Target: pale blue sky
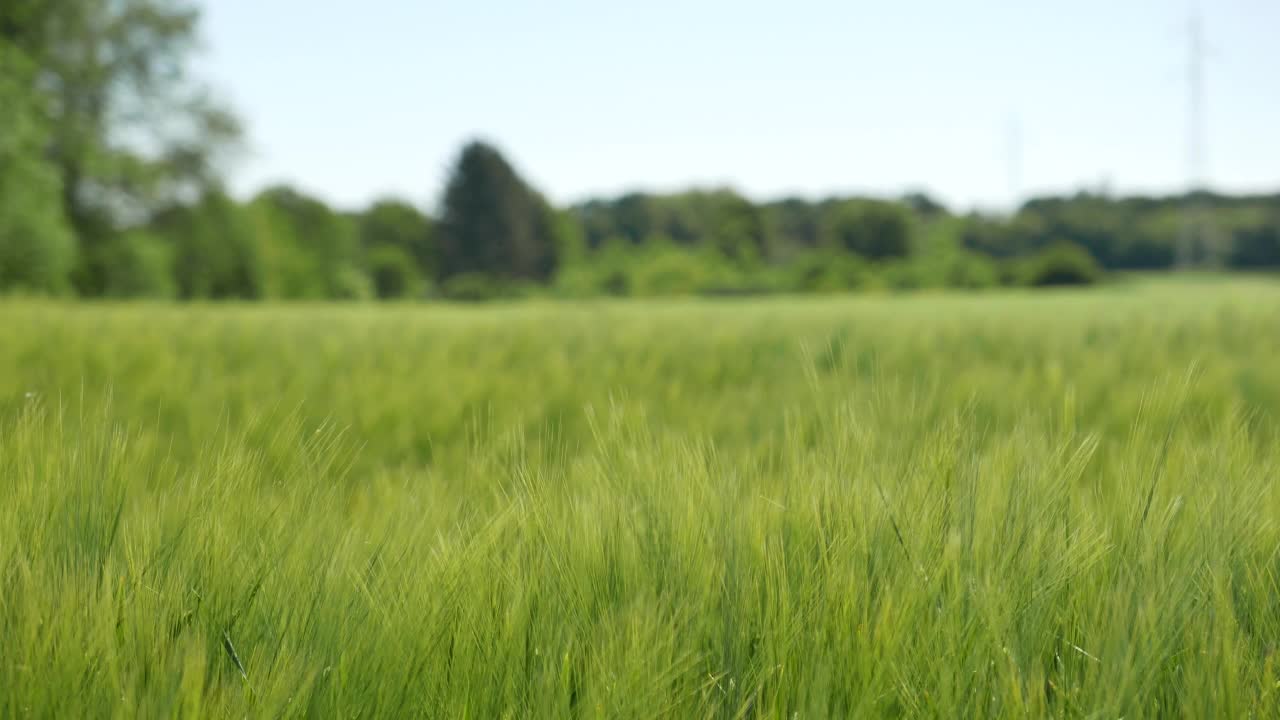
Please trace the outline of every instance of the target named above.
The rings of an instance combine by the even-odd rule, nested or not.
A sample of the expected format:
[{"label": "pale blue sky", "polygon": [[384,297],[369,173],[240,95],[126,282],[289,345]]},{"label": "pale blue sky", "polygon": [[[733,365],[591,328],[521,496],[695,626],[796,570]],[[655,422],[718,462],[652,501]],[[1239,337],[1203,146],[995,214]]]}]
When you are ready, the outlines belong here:
[{"label": "pale blue sky", "polygon": [[[922,188],[957,208],[1006,206],[1014,196],[1109,185],[1116,192],[1176,192],[1187,184],[1188,3],[1184,0],[794,0],[764,3],[747,0],[543,0],[523,2],[496,0],[205,0],[206,71],[247,122],[252,152],[235,170],[234,188],[247,194],[270,182],[287,181],[347,208],[392,193],[431,208],[462,142],[477,135],[496,143],[526,177],[558,203],[637,189],[655,191],[728,184],[755,198],[855,192],[886,195]],[[1201,4],[1211,54],[1205,65],[1207,176],[1215,189],[1280,191],[1280,1],[1214,0]]]}]

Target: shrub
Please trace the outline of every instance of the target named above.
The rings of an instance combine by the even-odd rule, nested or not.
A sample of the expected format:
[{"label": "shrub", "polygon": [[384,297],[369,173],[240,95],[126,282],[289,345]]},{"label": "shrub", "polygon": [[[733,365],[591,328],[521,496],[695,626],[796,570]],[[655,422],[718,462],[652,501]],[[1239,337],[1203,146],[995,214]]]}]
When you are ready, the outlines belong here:
[{"label": "shrub", "polygon": [[380,299],[390,299],[422,296],[424,289],[424,283],[413,258],[402,248],[390,245],[381,245],[369,251],[366,261],[374,295]]},{"label": "shrub", "polygon": [[714,268],[709,267],[705,259],[691,252],[672,247],[662,247],[637,258],[632,268],[630,288],[637,295],[657,296],[690,295],[701,292],[713,284]]},{"label": "shrub", "polygon": [[563,265],[558,268],[554,282],[553,291],[556,295],[566,298],[582,298],[593,297],[603,293],[601,286],[599,269],[593,264],[580,260],[572,263]]},{"label": "shrub", "polygon": [[632,293],[632,280],[624,269],[616,268],[606,269],[601,275],[599,287],[606,295],[617,297],[624,297]]},{"label": "shrub", "polygon": [[904,291],[917,290],[930,286],[929,274],[921,263],[908,261],[896,261],[884,264],[879,275],[879,279],[885,288],[895,291]]},{"label": "shrub", "polygon": [[874,200],[847,200],[836,206],[826,220],[824,231],[827,242],[837,248],[853,252],[869,260],[876,261],[907,257],[911,252],[913,230],[911,214],[900,204]]},{"label": "shrub", "polygon": [[445,297],[451,300],[470,302],[479,302],[497,299],[505,295],[504,291],[500,282],[491,276],[481,273],[462,273],[448,278],[443,282],[441,289]]},{"label": "shrub", "polygon": [[366,273],[354,266],[348,265],[336,268],[331,283],[331,298],[341,300],[364,300],[373,297],[374,293],[371,280]]},{"label": "shrub", "polygon": [[1101,279],[1102,270],[1091,254],[1080,246],[1065,241],[1055,243],[1047,247],[1028,261],[1026,267],[1026,284],[1035,287],[1077,285],[1093,284]]},{"label": "shrub", "polygon": [[788,272],[789,280],[786,284],[786,289],[797,292],[814,293],[842,292],[861,288],[867,285],[869,276],[865,263],[856,256],[849,253],[836,250],[812,250],[799,254],[789,265]]},{"label": "shrub", "polygon": [[966,289],[982,289],[994,287],[1001,284],[1000,271],[995,261],[990,258],[977,253],[967,252],[961,252],[950,259],[946,266],[944,282],[947,287]]}]

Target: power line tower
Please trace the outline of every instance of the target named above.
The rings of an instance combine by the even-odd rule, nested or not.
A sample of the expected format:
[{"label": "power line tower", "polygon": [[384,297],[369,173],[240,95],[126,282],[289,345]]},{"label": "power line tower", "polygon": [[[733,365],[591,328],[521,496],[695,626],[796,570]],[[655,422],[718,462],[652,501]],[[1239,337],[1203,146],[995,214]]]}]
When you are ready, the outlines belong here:
[{"label": "power line tower", "polygon": [[1184,269],[1190,267],[1201,259],[1215,258],[1216,254],[1210,246],[1205,209],[1200,195],[1207,189],[1205,166],[1206,158],[1204,120],[1204,61],[1205,49],[1203,25],[1198,7],[1192,9],[1189,26],[1188,101],[1187,152],[1189,177],[1182,230],[1177,250],[1177,265]]}]

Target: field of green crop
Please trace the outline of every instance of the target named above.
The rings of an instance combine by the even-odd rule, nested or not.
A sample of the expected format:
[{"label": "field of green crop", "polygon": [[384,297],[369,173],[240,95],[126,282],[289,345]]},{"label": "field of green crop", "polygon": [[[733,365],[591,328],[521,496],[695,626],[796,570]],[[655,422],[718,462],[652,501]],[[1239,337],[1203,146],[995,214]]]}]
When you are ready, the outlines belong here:
[{"label": "field of green crop", "polygon": [[1098,717],[1280,717],[1280,283],[1232,283],[1151,282],[1076,293],[484,306],[293,306],[0,304],[0,717]]}]

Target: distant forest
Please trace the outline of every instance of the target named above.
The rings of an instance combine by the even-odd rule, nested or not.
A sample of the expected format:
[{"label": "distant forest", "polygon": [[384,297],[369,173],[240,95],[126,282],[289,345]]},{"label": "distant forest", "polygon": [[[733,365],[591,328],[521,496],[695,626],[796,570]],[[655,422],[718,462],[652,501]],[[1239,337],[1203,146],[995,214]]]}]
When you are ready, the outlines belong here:
[{"label": "distant forest", "polygon": [[241,203],[224,189],[225,167],[240,143],[241,125],[188,70],[199,27],[194,7],[164,0],[6,0],[0,6],[0,256],[0,293],[199,299],[491,298],[546,294],[560,296],[837,292],[869,289],[970,288],[1091,283],[1113,271],[1191,267],[1242,270],[1280,269],[1280,195],[1230,196],[1201,192],[1186,196],[1117,198],[1090,193],[1033,199],[1009,216],[955,213],[921,193],[895,198],[842,197],[754,202],[727,188],[658,195],[636,193],[556,209],[490,145],[475,141],[462,149],[433,212],[391,197],[355,213],[340,211],[291,187],[272,187]]}]

